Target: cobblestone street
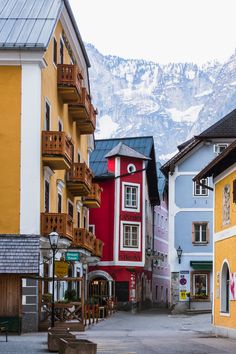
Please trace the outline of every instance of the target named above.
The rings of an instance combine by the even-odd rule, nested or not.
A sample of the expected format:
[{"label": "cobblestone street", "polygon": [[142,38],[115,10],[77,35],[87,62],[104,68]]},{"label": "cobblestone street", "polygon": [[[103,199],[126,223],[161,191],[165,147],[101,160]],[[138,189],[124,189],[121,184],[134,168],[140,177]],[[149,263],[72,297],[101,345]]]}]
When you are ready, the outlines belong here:
[{"label": "cobblestone street", "polygon": [[[214,354],[235,353],[236,341],[225,338],[217,338],[212,334],[211,325],[211,316],[208,314],[188,316],[179,315],[174,316],[155,310],[151,310],[135,314],[123,312],[119,312],[112,316],[91,327],[83,333],[78,333],[78,337],[90,340],[98,344],[98,354],[155,354],[176,354],[180,353],[193,354]],[[9,336],[9,343],[4,343],[4,336],[1,335],[0,354],[15,354],[22,353],[26,354],[47,353],[46,333],[36,333],[17,336]]]}]

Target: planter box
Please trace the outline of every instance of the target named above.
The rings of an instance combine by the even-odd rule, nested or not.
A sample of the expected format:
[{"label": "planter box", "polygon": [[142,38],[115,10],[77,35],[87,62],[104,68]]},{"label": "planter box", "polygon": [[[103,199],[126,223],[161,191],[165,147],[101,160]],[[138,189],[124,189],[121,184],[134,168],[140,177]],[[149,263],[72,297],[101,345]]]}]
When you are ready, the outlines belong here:
[{"label": "planter box", "polygon": [[66,330],[58,329],[57,330],[53,329],[53,331],[49,331],[48,334],[48,350],[51,352],[58,352],[59,350],[59,340],[60,338],[69,339],[76,339],[76,336]]},{"label": "planter box", "polygon": [[71,339],[67,339],[61,338],[59,341],[59,354],[96,354],[97,352],[97,344],[92,342],[88,340],[80,339],[74,339],[76,340]]}]

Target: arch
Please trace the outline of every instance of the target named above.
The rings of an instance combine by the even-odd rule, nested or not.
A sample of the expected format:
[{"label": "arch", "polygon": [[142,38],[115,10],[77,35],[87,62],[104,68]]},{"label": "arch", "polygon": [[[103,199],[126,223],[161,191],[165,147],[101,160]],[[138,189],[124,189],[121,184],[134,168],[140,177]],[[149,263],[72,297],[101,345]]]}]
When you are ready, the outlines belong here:
[{"label": "arch", "polygon": [[108,281],[113,281],[113,279],[110,274],[104,271],[100,270],[94,270],[96,271],[92,271],[88,273],[88,280],[90,281],[95,278],[100,277],[104,278]]},{"label": "arch", "polygon": [[230,273],[229,264],[227,260],[224,260],[222,264],[221,273],[221,287],[220,291],[221,297],[220,295],[221,305],[221,312],[225,313],[229,313],[230,305],[230,288],[229,290],[230,282]]}]

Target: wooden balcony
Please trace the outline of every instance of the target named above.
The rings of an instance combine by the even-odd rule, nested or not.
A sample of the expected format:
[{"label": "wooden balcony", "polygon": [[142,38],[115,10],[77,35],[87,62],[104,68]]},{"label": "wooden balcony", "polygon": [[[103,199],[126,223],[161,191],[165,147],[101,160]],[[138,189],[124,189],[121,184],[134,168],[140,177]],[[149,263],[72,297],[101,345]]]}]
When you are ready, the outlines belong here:
[{"label": "wooden balcony", "polygon": [[95,239],[95,244],[94,251],[93,255],[101,258],[103,253],[103,242],[101,240],[97,239]]},{"label": "wooden balcony", "polygon": [[75,247],[79,247],[84,249],[92,253],[93,251],[94,253],[95,236],[85,228],[75,228],[73,233],[74,237],[73,236],[74,240],[73,243]]},{"label": "wooden balcony", "polygon": [[82,90],[81,100],[75,104],[73,104],[69,105],[69,112],[73,120],[76,121],[80,134],[90,134],[94,133],[96,126],[96,119],[97,111],[96,111],[91,103],[91,99],[85,87],[83,87]]},{"label": "wooden balcony", "polygon": [[84,197],[83,202],[84,205],[89,208],[99,208],[101,204],[101,198],[102,188],[96,183],[92,183],[92,187],[91,191],[88,196]]},{"label": "wooden balcony", "polygon": [[46,165],[55,170],[59,170],[70,169],[73,159],[73,145],[70,140],[66,135],[65,132],[53,131],[42,131],[42,156],[43,164]]},{"label": "wooden balcony", "polygon": [[87,196],[91,192],[92,184],[92,178],[93,176],[91,170],[87,167],[86,163],[73,163],[71,168],[67,175],[67,187],[70,192],[75,196]]},{"label": "wooden balcony", "polygon": [[67,214],[65,213],[41,213],[41,234],[45,236],[47,236],[53,231],[54,231],[58,232],[61,237],[65,237],[71,240],[73,240],[73,221],[71,217]]},{"label": "wooden balcony", "polygon": [[59,64],[57,66],[57,78],[58,90],[63,101],[63,103],[68,103],[66,104],[74,103],[81,99],[81,95],[82,83],[83,78],[78,66],[77,65]]}]

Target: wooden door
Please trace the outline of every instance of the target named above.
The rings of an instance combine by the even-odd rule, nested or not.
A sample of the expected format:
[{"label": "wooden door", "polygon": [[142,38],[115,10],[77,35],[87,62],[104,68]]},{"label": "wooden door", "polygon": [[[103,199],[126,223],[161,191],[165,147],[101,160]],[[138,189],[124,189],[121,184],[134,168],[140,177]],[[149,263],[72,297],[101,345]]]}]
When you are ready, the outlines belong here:
[{"label": "wooden door", "polygon": [[21,303],[21,278],[17,275],[0,275],[0,315],[1,317],[8,316],[18,316],[20,315]]}]

